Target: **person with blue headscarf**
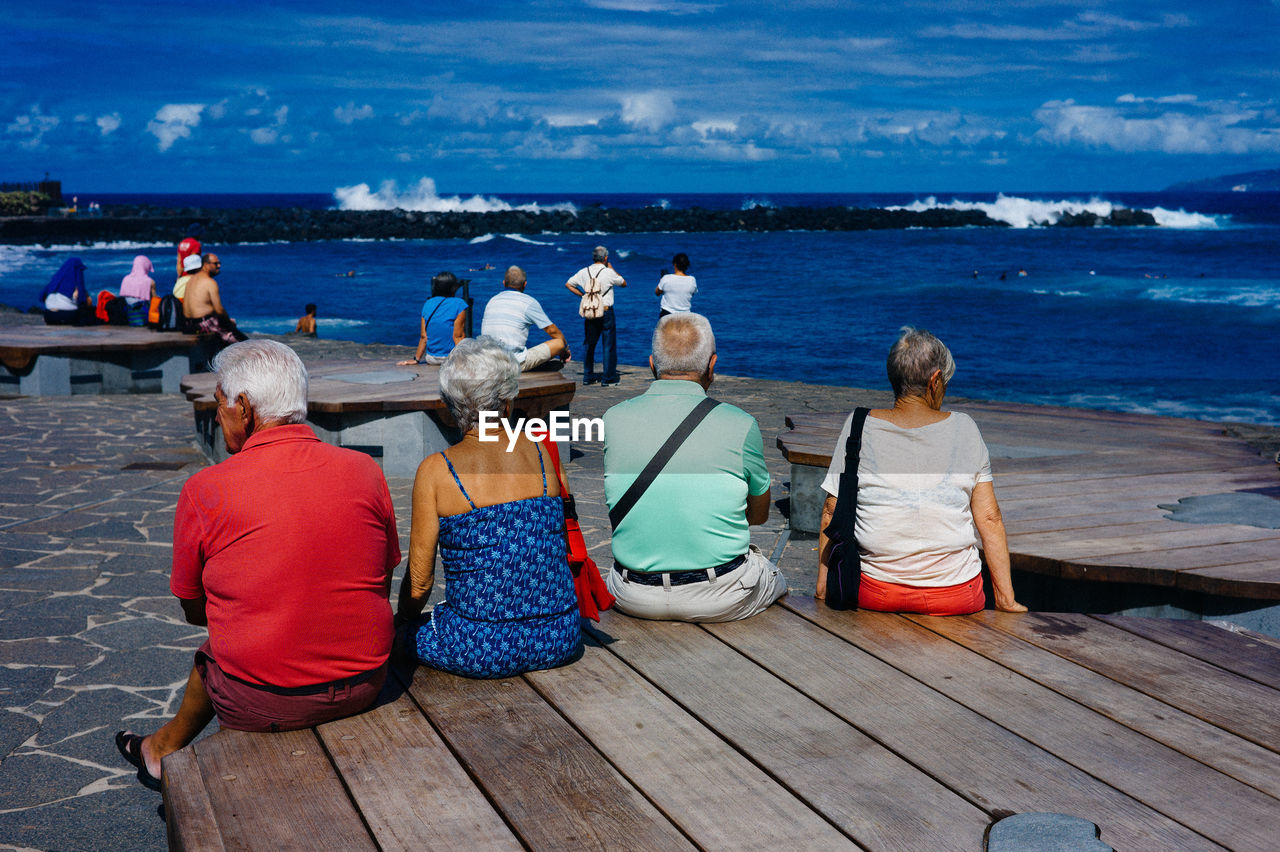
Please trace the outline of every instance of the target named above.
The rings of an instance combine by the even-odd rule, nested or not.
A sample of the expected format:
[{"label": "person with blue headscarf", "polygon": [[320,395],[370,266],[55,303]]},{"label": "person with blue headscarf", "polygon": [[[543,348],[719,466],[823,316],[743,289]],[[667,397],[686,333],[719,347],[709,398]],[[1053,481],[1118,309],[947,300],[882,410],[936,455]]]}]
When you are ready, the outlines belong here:
[{"label": "person with blue headscarf", "polygon": [[46,325],[86,325],[96,323],[96,318],[84,280],[85,264],[77,257],[71,257],[64,262],[40,294]]}]

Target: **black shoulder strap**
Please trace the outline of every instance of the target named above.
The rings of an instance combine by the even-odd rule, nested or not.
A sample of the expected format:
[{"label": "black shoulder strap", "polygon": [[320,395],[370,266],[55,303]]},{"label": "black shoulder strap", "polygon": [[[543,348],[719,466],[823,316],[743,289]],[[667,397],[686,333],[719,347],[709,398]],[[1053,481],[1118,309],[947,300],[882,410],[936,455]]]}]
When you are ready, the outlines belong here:
[{"label": "black shoulder strap", "polygon": [[690,412],[656,453],[615,506],[610,509],[609,515],[611,527],[615,530],[679,448],[699,424],[720,401],[709,398],[705,398]]},{"label": "black shoulder strap", "polygon": [[858,479],[858,468],[864,424],[869,412],[869,408],[857,407],[854,412],[845,448],[845,465],[840,477],[837,500],[831,523],[823,532],[829,537],[838,537],[850,547],[856,540],[855,531]]}]

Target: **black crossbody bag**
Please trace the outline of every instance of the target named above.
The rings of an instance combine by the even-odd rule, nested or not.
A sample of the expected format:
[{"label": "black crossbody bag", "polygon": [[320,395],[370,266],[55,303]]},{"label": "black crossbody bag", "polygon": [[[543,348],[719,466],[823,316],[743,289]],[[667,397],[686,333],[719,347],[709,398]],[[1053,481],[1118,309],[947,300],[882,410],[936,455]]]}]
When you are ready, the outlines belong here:
[{"label": "black crossbody bag", "polygon": [[858,406],[854,412],[845,448],[845,465],[840,477],[836,504],[831,522],[823,532],[833,541],[828,562],[826,601],[828,607],[835,610],[857,609],[861,572],[860,553],[857,545],[855,528],[858,488],[858,472],[863,428],[870,409]]},{"label": "black crossbody bag", "polygon": [[612,529],[616,530],[618,526],[679,448],[702,420],[720,403],[710,398],[705,398],[691,411],[661,447],[614,507],[610,509],[609,516]]}]

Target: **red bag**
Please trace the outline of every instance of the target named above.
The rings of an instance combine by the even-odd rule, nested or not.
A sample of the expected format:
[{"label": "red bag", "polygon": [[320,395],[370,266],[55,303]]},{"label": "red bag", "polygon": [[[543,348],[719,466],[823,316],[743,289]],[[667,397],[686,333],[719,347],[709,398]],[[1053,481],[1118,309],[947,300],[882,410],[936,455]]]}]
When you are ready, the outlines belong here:
[{"label": "red bag", "polygon": [[107,305],[116,298],[115,294],[103,289],[98,295],[96,305],[95,314],[98,320],[103,323],[108,323],[110,318],[107,312]]},{"label": "red bag", "polygon": [[587,551],[577,516],[572,495],[568,491],[562,471],[557,446],[544,435],[541,440],[552,460],[565,504],[565,525],[568,563],[572,573],[581,616],[599,622],[599,611],[608,610],[615,604],[615,598],[608,590],[596,564]]}]

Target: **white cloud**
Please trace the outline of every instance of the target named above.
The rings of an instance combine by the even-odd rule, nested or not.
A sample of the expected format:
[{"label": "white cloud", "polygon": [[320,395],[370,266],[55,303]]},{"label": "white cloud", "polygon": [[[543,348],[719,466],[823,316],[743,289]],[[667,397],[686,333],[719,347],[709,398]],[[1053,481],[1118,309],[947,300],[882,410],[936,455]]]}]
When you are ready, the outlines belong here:
[{"label": "white cloud", "polygon": [[15,136],[24,137],[19,144],[23,147],[29,149],[36,149],[42,146],[44,135],[57,127],[60,123],[60,119],[56,116],[45,115],[38,105],[31,107],[27,114],[16,116],[6,128],[7,133]]},{"label": "white cloud", "polygon": [[1197,96],[1190,94],[1181,94],[1157,97],[1139,97],[1130,93],[1119,96],[1116,100],[1117,104],[1125,104],[1156,103],[1165,104],[1180,104],[1195,103],[1197,100]]},{"label": "white cloud", "polygon": [[668,125],[675,119],[676,107],[671,97],[665,93],[655,91],[623,97],[621,103],[622,107],[621,116],[622,120],[633,127],[656,132]]},{"label": "white cloud", "polygon": [[334,109],[333,113],[335,118],[341,123],[346,125],[350,125],[358,121],[373,117],[374,113],[372,106],[367,104],[357,107],[352,100],[345,105]]},{"label": "white cloud", "polygon": [[[273,113],[273,124],[252,129],[249,133],[250,139],[255,143],[261,145],[273,144],[281,138],[281,131],[287,123],[289,106],[285,105],[276,109]],[[258,114],[261,110],[251,110],[247,114]],[[286,142],[290,141],[290,137],[286,136],[282,138]]]},{"label": "white cloud", "polygon": [[118,130],[122,123],[122,118],[118,112],[97,117],[96,123],[104,137]]},{"label": "white cloud", "polygon": [[543,115],[543,120],[549,127],[586,127],[598,125],[602,116],[594,114],[582,113],[549,113]]},{"label": "white cloud", "polygon": [[586,5],[597,8],[613,11],[623,11],[647,13],[665,13],[679,15],[697,14],[713,11],[722,4],[699,2],[678,2],[674,0],[618,0],[588,0]]},{"label": "white cloud", "polygon": [[149,121],[146,129],[158,139],[158,150],[166,152],[179,138],[191,138],[192,129],[200,124],[201,114],[205,108],[205,104],[167,104],[158,110],[153,120]]},{"label": "white cloud", "polygon": [[[1071,100],[1047,102],[1033,114],[1043,127],[1036,135],[1040,139],[1062,146],[1079,145],[1130,152],[1155,151],[1171,154],[1241,154],[1280,151],[1280,124],[1272,114],[1269,120],[1258,121],[1262,115],[1257,109],[1222,103],[1199,103],[1186,100],[1186,96],[1175,96],[1171,99],[1141,99],[1126,95],[1118,101],[1123,107],[1081,105]],[[1146,103],[1184,108],[1157,112]]]}]

